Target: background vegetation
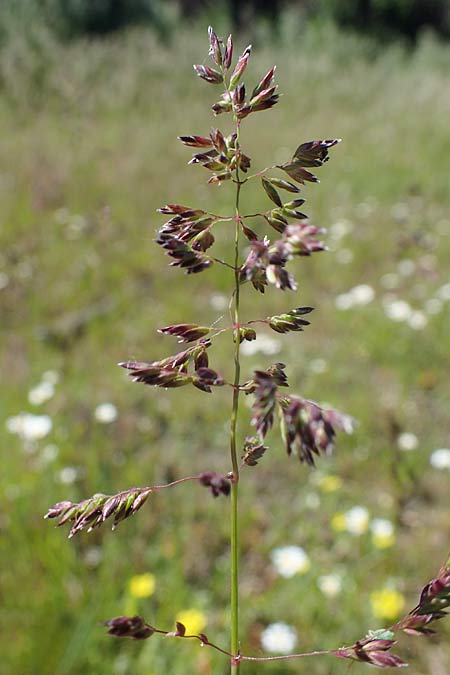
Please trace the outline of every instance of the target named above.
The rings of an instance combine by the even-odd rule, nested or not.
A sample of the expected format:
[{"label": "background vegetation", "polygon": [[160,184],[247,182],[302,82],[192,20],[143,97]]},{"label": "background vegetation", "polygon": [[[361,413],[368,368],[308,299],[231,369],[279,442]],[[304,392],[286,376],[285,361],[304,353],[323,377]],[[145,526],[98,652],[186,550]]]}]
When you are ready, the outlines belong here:
[{"label": "background vegetation", "polygon": [[[173,343],[155,332],[156,327],[177,321],[211,322],[221,314],[232,281],[220,268],[182,281],[152,241],[161,220],[154,210],[170,199],[223,212],[229,209],[231,188],[206,188],[202,171],[184,166],[190,155],[174,138],[181,133],[204,133],[214,122],[208,111],[212,90],[195,79],[190,64],[202,60],[206,43],[205,25],[176,32],[173,42],[161,42],[153,32],[139,28],[101,41],[78,40],[62,45],[51,31],[31,25],[3,41],[0,69],[0,193],[1,368],[5,380],[1,391],[0,556],[2,672],[29,675],[224,673],[227,665],[219,656],[188,644],[154,638],[142,644],[107,639],[99,622],[121,613],[138,611],[157,627],[170,627],[177,612],[198,609],[207,617],[206,632],[220,643],[227,640],[228,566],[226,500],[207,500],[203,489],[188,485],[155,496],[135,518],[121,525],[114,535],[107,528],[68,542],[64,533],[41,519],[48,506],[64,498],[77,501],[98,491],[113,493],[127,486],[162,482],[204,469],[226,470],[228,463],[226,412],[228,393],[162,392],[131,384],[115,362],[131,357],[151,360],[172,352]],[[386,623],[374,614],[372,592],[394,588],[412,608],[419,590],[446,557],[449,538],[448,472],[430,465],[431,454],[449,443],[448,263],[450,248],[448,173],[450,93],[450,49],[425,36],[412,52],[394,44],[386,48],[325,26],[298,33],[291,14],[280,18],[280,40],[272,45],[264,23],[253,27],[255,54],[250,68],[255,80],[275,61],[284,98],[275,110],[245,124],[243,141],[257,168],[286,158],[301,140],[334,136],[345,139],[321,174],[321,185],[305,189],[315,221],[328,227],[331,251],[297,266],[298,296],[275,292],[243,304],[244,316],[259,316],[301,304],[317,306],[308,332],[263,344],[244,366],[244,371],[285,359],[294,390],[349,412],[360,421],[355,436],[340,439],[337,455],[312,472],[285,456],[274,434],[270,453],[247,475],[242,500],[242,550],[243,649],[259,652],[261,629],[278,620],[296,627],[300,650],[341,646]],[[402,649],[411,663],[410,675],[444,675],[449,659],[449,625],[442,621],[438,638],[403,640]],[[370,518],[388,518],[396,527],[391,547],[378,548],[369,529],[358,537],[347,530],[341,515],[357,505],[367,508]],[[271,564],[271,551],[286,545],[302,546],[312,562],[307,573],[283,580]],[[27,441],[11,431],[20,411],[50,416],[53,429],[41,440]],[[264,665],[264,672],[327,675],[347,672],[347,664],[314,659],[306,664]],[[28,396],[48,370],[60,377],[53,397],[38,406]],[[137,598],[129,581],[150,572],[156,584],[151,597]],[[339,574],[343,590],[332,598],[318,589],[319,576]],[[117,407],[117,420],[105,425],[96,419],[96,407],[107,402]],[[213,360],[219,371],[227,372],[231,347],[225,337]],[[417,448],[403,451],[399,436],[407,432],[417,439]],[[261,194],[244,195],[249,209],[260,203]],[[241,433],[247,433],[248,416],[242,413]],[[229,237],[222,229],[224,256]],[[367,671],[355,663],[354,673]]]}]

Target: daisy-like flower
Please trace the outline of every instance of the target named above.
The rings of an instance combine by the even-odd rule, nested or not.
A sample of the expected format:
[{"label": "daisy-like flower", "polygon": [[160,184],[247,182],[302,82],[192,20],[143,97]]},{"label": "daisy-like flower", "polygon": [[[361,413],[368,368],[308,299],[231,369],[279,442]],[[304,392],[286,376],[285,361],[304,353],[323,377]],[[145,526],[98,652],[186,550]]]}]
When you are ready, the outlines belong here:
[{"label": "daisy-like flower", "polygon": [[338,574],[330,574],[318,577],[317,584],[321,592],[326,596],[331,598],[337,596],[341,592],[342,588],[342,577]]},{"label": "daisy-like flower", "polygon": [[387,519],[381,518],[376,518],[370,523],[370,528],[372,535],[372,541],[375,547],[380,549],[384,549],[392,546],[395,541],[395,532],[393,523]]},{"label": "daisy-like flower", "polygon": [[8,431],[17,435],[25,441],[33,441],[41,439],[48,435],[52,429],[53,425],[52,420],[48,415],[36,415],[23,412],[16,416],[6,419],[6,427]]},{"label": "daisy-like flower", "polygon": [[287,654],[293,651],[297,643],[297,635],[295,629],[291,626],[282,622],[279,622],[268,625],[261,634],[261,645],[265,651],[274,653]]},{"label": "daisy-like flower", "polygon": [[128,591],[131,596],[138,599],[150,597],[154,592],[156,584],[156,580],[153,574],[149,573],[145,573],[131,577],[128,583]]},{"label": "daisy-like flower", "polygon": [[74,483],[78,477],[80,472],[76,467],[70,466],[66,466],[59,471],[58,476],[58,480],[63,484],[69,485]]},{"label": "daisy-like flower", "polygon": [[344,310],[350,309],[355,306],[364,306],[372,302],[375,297],[375,292],[373,288],[366,284],[361,284],[352,288],[346,293],[338,295],[335,300],[335,305],[337,309]]},{"label": "daisy-like flower", "polygon": [[265,355],[273,355],[279,353],[281,349],[281,345],[280,341],[267,335],[262,334],[257,336],[256,340],[249,342],[247,341],[242,344],[241,349],[242,353],[247,356],[251,356],[258,353],[261,353]]},{"label": "daisy-like flower", "polygon": [[423,312],[419,311],[413,311],[407,322],[410,327],[415,330],[421,330],[427,326],[428,320],[426,316]]},{"label": "daisy-like flower", "polygon": [[51,399],[55,393],[55,389],[54,385],[50,382],[44,380],[39,384],[30,390],[28,394],[28,398],[29,402],[33,405],[40,405]]},{"label": "daisy-like flower", "polygon": [[373,288],[369,285],[365,284],[361,284],[352,288],[349,292],[351,296],[354,305],[362,306],[368,304],[374,300],[375,296],[375,292]]},{"label": "daisy-like flower", "polygon": [[430,457],[430,463],[432,467],[440,470],[445,469],[450,470],[450,449],[445,448],[441,448],[433,451]]},{"label": "daisy-like flower", "polygon": [[204,613],[200,610],[193,608],[185,610],[178,613],[176,617],[176,621],[182,623],[186,628],[186,634],[193,635],[197,635],[203,631],[206,625],[206,617]]},{"label": "daisy-like flower", "polygon": [[419,441],[417,437],[414,433],[408,432],[402,432],[397,438],[397,444],[400,450],[407,451],[415,450],[418,446]]},{"label": "daisy-like flower", "polygon": [[344,514],[345,518],[345,529],[350,533],[356,536],[359,536],[367,532],[369,524],[369,513],[366,507],[360,506],[353,507]]},{"label": "daisy-like flower", "polygon": [[408,321],[412,315],[413,311],[410,305],[406,301],[399,299],[391,300],[393,299],[389,299],[384,301],[384,311],[387,317],[392,320],[397,322]]},{"label": "daisy-like flower", "polygon": [[94,412],[94,416],[96,420],[100,423],[104,424],[108,424],[114,422],[118,416],[118,412],[116,406],[111,403],[107,402],[97,406]]},{"label": "daisy-like flower", "polygon": [[221,311],[226,309],[229,303],[229,299],[223,294],[214,294],[210,297],[209,302],[211,306],[214,310]]},{"label": "daisy-like flower", "polygon": [[303,548],[293,545],[274,549],[271,554],[271,559],[272,563],[279,575],[285,578],[290,578],[297,574],[304,574],[311,568],[311,563],[309,558]]},{"label": "daisy-like flower", "polygon": [[405,600],[403,595],[398,591],[392,588],[387,587],[382,589],[375,591],[370,594],[370,602],[373,614],[377,619],[390,621],[397,619],[405,604]]}]

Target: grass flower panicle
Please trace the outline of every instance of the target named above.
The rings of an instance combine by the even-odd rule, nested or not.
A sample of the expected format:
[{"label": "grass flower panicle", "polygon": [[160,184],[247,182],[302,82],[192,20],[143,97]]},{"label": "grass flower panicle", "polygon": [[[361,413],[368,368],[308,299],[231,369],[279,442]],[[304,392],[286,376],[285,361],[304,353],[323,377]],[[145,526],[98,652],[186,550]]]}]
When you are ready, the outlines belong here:
[{"label": "grass flower panicle", "polygon": [[[304,210],[306,187],[319,182],[316,174],[327,163],[341,139],[293,140],[291,151],[284,151],[278,163],[253,173],[254,162],[243,148],[243,127],[254,113],[273,109],[280,101],[274,66],[249,87],[247,67],[252,54],[250,45],[236,58],[232,37],[222,41],[210,26],[208,32],[210,65],[194,64],[194,73],[214,91],[211,113],[232,123],[203,133],[185,133],[177,138],[192,155],[187,163],[206,175],[206,182],[213,190],[222,185],[233,193],[233,206],[220,215],[195,206],[170,201],[157,210],[165,219],[155,238],[167,257],[171,268],[189,275],[213,274],[218,265],[230,279],[230,300],[221,294],[211,295],[209,306],[225,314],[217,320],[196,322],[185,316],[158,329],[169,345],[175,341],[184,347],[160,359],[123,361],[118,365],[127,370],[132,382],[163,390],[185,387],[189,395],[217,395],[218,389],[229,394],[229,467],[216,471],[208,468],[197,475],[178,478],[167,484],[129,488],[112,495],[98,493],[79,502],[61,501],[50,508],[45,517],[57,520],[58,527],[70,523],[69,538],[84,530],[91,531],[110,519],[114,528],[153,500],[156,492],[190,482],[208,488],[213,497],[228,498],[230,521],[230,645],[226,649],[212,642],[204,632],[208,616],[197,608],[187,608],[176,614],[173,630],[159,629],[134,612],[135,601],[153,596],[157,582],[150,572],[130,577],[127,587],[131,616],[119,616],[104,622],[110,636],[143,640],[159,635],[196,642],[228,659],[231,675],[238,675],[246,662],[263,662],[327,655],[385,668],[405,666],[404,661],[392,653],[394,629],[414,634],[429,633],[428,624],[444,616],[450,603],[450,582],[448,565],[424,588],[415,609],[389,629],[372,632],[348,647],[293,654],[298,640],[295,628],[279,620],[269,624],[260,635],[261,647],[274,656],[251,656],[243,653],[240,620],[240,533],[239,494],[245,486],[249,466],[255,474],[270,453],[271,435],[277,431],[288,455],[296,455],[306,471],[333,453],[338,432],[352,434],[354,423],[351,417],[291,391],[284,362],[261,365],[251,374],[243,375],[242,355],[272,356],[280,350],[279,335],[313,329],[308,316],[314,308],[289,301],[276,314],[262,318],[242,317],[241,295],[245,292],[283,291],[284,297],[299,286],[291,271],[294,262],[327,251],[326,232],[311,221]],[[367,507],[355,506],[347,511],[337,512],[331,520],[331,529],[360,537],[371,529],[374,545],[380,549],[393,545],[395,533],[391,521],[370,518]],[[384,280],[383,308],[387,317],[418,330],[426,326],[428,319],[423,310],[415,310],[393,292],[402,278],[415,272],[404,260],[392,278]],[[309,556],[300,546],[290,545],[274,549],[270,556],[275,571],[286,579],[309,572],[312,566]],[[23,413],[6,421],[7,429],[29,442],[44,438],[53,428],[52,418]],[[388,586],[370,594],[373,615],[379,620],[397,619],[405,603],[402,594]],[[361,282],[335,299],[336,308],[344,310],[368,305],[375,300],[375,289]],[[216,337],[227,333],[233,353],[231,374],[218,372],[214,364]],[[320,591],[331,599],[339,594],[343,583],[339,574],[316,576]],[[259,191],[262,205],[256,213],[245,213],[240,195],[250,182]],[[30,392],[32,404],[40,404],[52,395],[58,378],[47,374],[38,388]],[[102,424],[111,424],[119,417],[115,404],[106,401],[95,408],[93,419]],[[70,238],[78,237],[88,221],[59,210],[58,221],[71,224]],[[325,474],[316,484],[325,493],[334,493],[342,487],[340,477]],[[333,225],[331,241],[337,243],[354,229],[351,223],[342,221]],[[448,449],[435,450],[429,461],[437,468],[449,468]],[[221,229],[234,232],[231,252],[215,246]],[[317,492],[305,494],[303,504],[312,511],[321,505]],[[63,482],[69,484],[80,476],[76,467],[66,467]],[[251,419],[244,420],[241,403],[244,393],[251,401]],[[310,363],[310,372],[323,373],[328,363],[317,358]],[[442,304],[450,298],[446,283],[436,294]],[[404,435],[398,447],[413,450],[413,439]],[[276,340],[264,333],[270,330],[278,334]],[[341,263],[354,254],[349,248]]]}]

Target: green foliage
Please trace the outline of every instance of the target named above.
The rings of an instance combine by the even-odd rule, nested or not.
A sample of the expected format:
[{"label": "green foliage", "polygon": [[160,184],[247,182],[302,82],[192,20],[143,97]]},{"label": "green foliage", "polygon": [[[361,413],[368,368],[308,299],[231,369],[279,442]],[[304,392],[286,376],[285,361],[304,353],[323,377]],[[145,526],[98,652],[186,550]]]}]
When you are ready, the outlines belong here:
[{"label": "green foliage", "polygon": [[318,15],[327,14],[341,26],[362,31],[369,31],[383,39],[387,37],[402,36],[416,39],[421,30],[428,28],[445,37],[450,36],[450,23],[449,6],[447,0],[319,0],[319,7],[315,9]]},{"label": "green foliage", "polygon": [[163,0],[3,0],[0,9],[0,34],[4,40],[12,37],[11,33],[18,31],[30,32],[38,27],[45,28],[58,38],[73,38],[83,36],[103,35],[138,24],[149,24],[159,35],[166,35],[168,28],[168,15]]}]

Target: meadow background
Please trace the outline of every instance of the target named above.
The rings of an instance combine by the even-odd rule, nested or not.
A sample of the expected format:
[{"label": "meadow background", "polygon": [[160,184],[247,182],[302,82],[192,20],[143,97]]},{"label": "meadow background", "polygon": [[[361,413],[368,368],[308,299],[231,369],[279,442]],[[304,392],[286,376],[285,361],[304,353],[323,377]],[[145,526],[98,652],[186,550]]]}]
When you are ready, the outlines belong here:
[{"label": "meadow background", "polygon": [[[99,491],[111,494],[130,486],[161,483],[206,469],[228,471],[228,392],[164,391],[133,384],[115,364],[129,358],[153,360],[173,352],[176,344],[155,329],[173,322],[211,323],[226,310],[232,279],[218,266],[191,279],[174,270],[153,240],[163,220],[154,210],[169,201],[231,212],[232,186],[209,187],[202,168],[186,166],[191,153],[176,140],[176,135],[207,132],[212,125],[228,130],[229,120],[210,115],[215,90],[196,78],[190,65],[206,58],[208,14],[195,24],[164,34],[139,26],[99,39],[81,38],[63,41],[45,27],[26,24],[1,40],[0,87],[0,272],[1,334],[0,611],[1,673],[20,675],[225,674],[228,664],[217,654],[177,640],[120,641],[106,636],[100,622],[123,613],[140,612],[150,623],[169,630],[181,611],[207,621],[204,631],[220,645],[228,641],[228,504],[191,483],[153,496],[138,514],[112,533],[107,526],[67,542],[65,530],[41,519],[50,505],[65,498],[76,502]],[[282,621],[296,629],[299,650],[339,647],[394,621],[403,601],[405,611],[416,604],[418,592],[446,559],[450,535],[448,481],[449,449],[449,261],[450,47],[430,34],[421,34],[414,47],[396,41],[386,44],[317,22],[299,29],[292,13],[285,13],[275,38],[266,24],[256,22],[238,37],[237,48],[254,43],[247,81],[257,81],[275,62],[283,98],[273,111],[244,120],[242,142],[256,169],[287,159],[301,141],[342,136],[343,142],[320,173],[321,183],[303,189],[313,221],[327,227],[330,251],[294,265],[300,288],[296,296],[270,289],[263,298],[243,287],[243,316],[250,318],[278,313],[299,305],[313,305],[312,324],[304,333],[281,336],[267,330],[243,363],[243,376],[276,360],[286,362],[292,390],[353,414],[359,424],[353,436],[339,438],[336,454],[312,471],[285,455],[275,430],[269,438],[270,450],[257,467],[244,473],[241,501],[242,562],[241,579],[243,652],[262,653],[260,635],[267,625]],[[448,671],[450,624],[442,620],[436,638],[402,638],[398,652],[410,660],[410,675],[444,675]],[[324,658],[303,662],[242,667],[243,673],[337,675],[347,672],[348,664]],[[302,547],[309,560],[302,573],[283,579],[273,562],[273,552],[286,546]],[[225,336],[211,352],[213,365],[224,374],[231,372],[231,346]],[[260,187],[243,191],[245,209],[268,202]],[[43,416],[32,439],[24,431],[22,412]],[[227,257],[231,235],[222,224],[218,251]],[[242,406],[240,436],[249,433],[249,410]],[[230,30],[225,14],[214,17],[220,35]],[[385,591],[384,611],[375,603],[379,591]],[[382,518],[381,536],[373,523]],[[352,673],[368,672],[355,663]]]}]

